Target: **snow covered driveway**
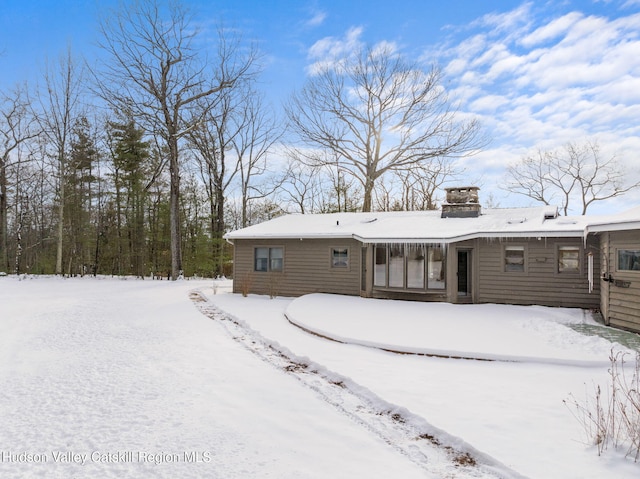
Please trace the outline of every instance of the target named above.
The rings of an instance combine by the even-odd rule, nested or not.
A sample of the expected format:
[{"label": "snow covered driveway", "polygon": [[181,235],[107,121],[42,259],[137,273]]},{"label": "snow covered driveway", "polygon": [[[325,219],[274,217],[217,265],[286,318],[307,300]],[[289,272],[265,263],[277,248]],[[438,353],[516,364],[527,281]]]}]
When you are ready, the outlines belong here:
[{"label": "snow covered driveway", "polygon": [[0,280],[0,478],[251,478],[430,477],[425,471],[343,414],[293,378],[258,358],[228,336],[221,324],[202,315],[188,299],[188,291],[199,285],[191,280],[180,283],[122,280],[36,278],[22,281],[9,277]]}]

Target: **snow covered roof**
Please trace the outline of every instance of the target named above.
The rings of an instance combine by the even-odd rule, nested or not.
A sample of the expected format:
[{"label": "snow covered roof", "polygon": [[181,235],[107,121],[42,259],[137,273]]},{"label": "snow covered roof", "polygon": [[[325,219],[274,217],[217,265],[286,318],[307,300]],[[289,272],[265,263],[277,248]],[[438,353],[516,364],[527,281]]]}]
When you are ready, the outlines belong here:
[{"label": "snow covered roof", "polygon": [[300,238],[304,239],[319,238],[352,238],[365,243],[381,243],[385,242],[410,243],[415,242],[448,243],[481,237],[499,238],[516,237],[582,237],[589,232],[623,229],[640,228],[640,207],[618,215],[596,216],[558,216],[556,208],[544,206],[528,208],[483,209],[478,218],[441,218],[440,211],[309,214],[290,214],[256,225],[228,233],[225,238],[232,241],[236,239]]},{"label": "snow covered roof", "polygon": [[587,232],[618,231],[636,229],[640,229],[640,206],[639,206],[615,215],[592,217],[587,228]]},{"label": "snow covered roof", "polygon": [[352,238],[365,243],[410,243],[415,242],[448,243],[481,237],[497,238],[518,237],[582,237],[591,232],[640,228],[640,207],[616,215],[596,216],[558,216],[555,207],[542,206],[529,208],[484,209],[478,218],[441,218],[440,211],[304,214],[291,214],[226,234],[225,238],[231,241],[237,239],[300,238],[304,239],[319,238]]}]

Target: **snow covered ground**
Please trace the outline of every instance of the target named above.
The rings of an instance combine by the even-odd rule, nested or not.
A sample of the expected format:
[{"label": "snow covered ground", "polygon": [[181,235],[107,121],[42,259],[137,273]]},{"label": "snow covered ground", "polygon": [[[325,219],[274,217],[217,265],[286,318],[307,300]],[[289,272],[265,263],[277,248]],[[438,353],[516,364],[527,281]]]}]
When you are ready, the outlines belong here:
[{"label": "snow covered ground", "polygon": [[[295,299],[232,295],[227,282],[197,281],[176,282],[105,279],[16,278],[9,276],[0,281],[0,477],[113,478],[223,478],[270,477],[279,478],[426,477],[636,478],[640,472],[640,466],[612,450],[599,458],[593,446],[585,445],[581,428],[562,401],[572,393],[582,399],[595,383],[606,384],[610,342],[580,335],[563,325],[588,320],[580,311],[559,309],[476,306],[431,305],[317,295]],[[500,359],[493,362],[391,353],[379,347],[414,353]],[[331,341],[300,328],[342,341]]]}]

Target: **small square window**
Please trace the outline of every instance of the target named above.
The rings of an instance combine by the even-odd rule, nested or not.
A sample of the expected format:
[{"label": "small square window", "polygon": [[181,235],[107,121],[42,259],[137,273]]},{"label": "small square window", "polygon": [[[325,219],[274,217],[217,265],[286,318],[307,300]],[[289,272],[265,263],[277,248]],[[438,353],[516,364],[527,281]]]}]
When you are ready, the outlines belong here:
[{"label": "small square window", "polygon": [[524,246],[506,246],[504,250],[504,272],[525,272],[525,250]]},{"label": "small square window", "polygon": [[640,250],[624,249],[617,250],[618,267],[618,271],[640,271]]},{"label": "small square window", "polygon": [[348,248],[332,248],[331,253],[331,264],[332,268],[349,268],[349,252]]},{"label": "small square window", "polygon": [[580,248],[573,246],[560,246],[558,252],[558,272],[563,273],[580,273]]}]

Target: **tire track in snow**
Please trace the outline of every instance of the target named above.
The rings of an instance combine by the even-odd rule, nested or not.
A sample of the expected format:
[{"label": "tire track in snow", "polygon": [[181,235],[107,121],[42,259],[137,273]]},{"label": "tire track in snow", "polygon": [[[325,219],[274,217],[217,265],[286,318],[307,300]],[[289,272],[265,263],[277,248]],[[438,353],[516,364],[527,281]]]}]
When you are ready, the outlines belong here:
[{"label": "tire track in snow", "polygon": [[221,323],[229,336],[264,361],[294,377],[341,413],[371,432],[427,472],[430,477],[441,479],[461,479],[466,478],[489,479],[525,479],[521,475],[462,441],[431,425],[422,418],[401,407],[386,402],[372,392],[348,378],[329,370],[318,364],[294,354],[282,346],[265,338],[242,321],[222,311],[212,304],[200,290],[190,291],[189,297],[202,314]]}]

